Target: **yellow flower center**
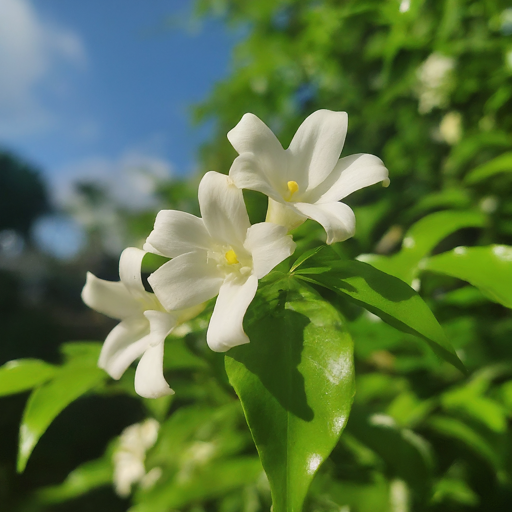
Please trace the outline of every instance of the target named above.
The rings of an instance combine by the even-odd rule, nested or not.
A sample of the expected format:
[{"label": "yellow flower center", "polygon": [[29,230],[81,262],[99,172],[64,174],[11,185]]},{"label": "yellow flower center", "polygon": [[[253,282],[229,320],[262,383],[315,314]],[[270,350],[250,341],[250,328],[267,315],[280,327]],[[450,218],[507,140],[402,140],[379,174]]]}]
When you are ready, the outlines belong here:
[{"label": "yellow flower center", "polygon": [[237,256],[234,250],[232,249],[231,249],[225,253],[225,257],[229,265],[231,265],[239,263]]},{"label": "yellow flower center", "polygon": [[289,192],[289,196],[287,200],[291,200],[292,196],[299,190],[299,186],[297,182],[295,181],[289,181],[288,180],[287,185]]}]

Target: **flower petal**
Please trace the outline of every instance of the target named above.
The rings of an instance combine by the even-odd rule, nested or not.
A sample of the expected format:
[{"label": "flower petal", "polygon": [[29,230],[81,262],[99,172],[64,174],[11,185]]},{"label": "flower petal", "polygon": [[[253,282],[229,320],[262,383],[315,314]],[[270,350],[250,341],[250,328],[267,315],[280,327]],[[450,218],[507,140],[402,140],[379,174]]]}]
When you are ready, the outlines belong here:
[{"label": "flower petal", "polygon": [[199,249],[207,250],[211,245],[211,239],[202,219],[185,212],[173,210],[162,210],[157,215],[153,231],[149,234],[145,248],[150,252],[154,252],[150,249],[155,249],[158,253],[171,258]]},{"label": "flower petal", "polygon": [[149,346],[138,363],[135,375],[135,391],[141,396],[147,398],[155,398],[176,393],[170,387],[166,381],[163,374],[163,365],[164,343],[163,341],[154,346]]},{"label": "flower petal", "polygon": [[245,205],[242,192],[234,183],[232,179],[225,175],[211,171],[205,174],[199,185],[198,195],[201,212],[204,223],[212,238],[219,242],[234,246],[242,245],[246,235],[247,229],[251,226]]},{"label": "flower petal", "polygon": [[326,231],[327,237],[326,243],[331,244],[337,242],[343,241],[353,236],[355,232],[355,217],[353,211],[344,203],[333,202],[331,203],[318,204],[300,203],[295,203],[295,207],[302,213],[308,217],[316,221],[322,225]]},{"label": "flower petal", "polygon": [[208,260],[206,252],[200,251],[181,255],[166,263],[151,275],[148,280],[158,299],[167,310],[180,310],[200,304],[214,297],[218,293],[224,278],[218,269],[215,260]]},{"label": "flower petal", "polygon": [[146,349],[150,342],[149,332],[150,332],[149,322],[141,315],[124,320],[113,329],[107,337],[101,351],[98,363],[99,367],[104,369],[113,379],[119,379],[131,363],[141,355]]},{"label": "flower petal", "polygon": [[266,172],[262,165],[262,161],[254,153],[244,153],[236,158],[231,167],[229,174],[237,187],[241,189],[248,189],[258,191],[277,201],[283,201],[283,197],[289,192],[284,179],[279,180],[275,175],[273,176],[271,172]]},{"label": "flower petal", "polygon": [[121,320],[142,313],[142,305],[135,299],[122,282],[113,282],[100,279],[88,271],[85,285],[82,291],[82,299],[87,306],[109,317]]},{"label": "flower petal", "polygon": [[144,297],[147,293],[142,282],[141,271],[141,264],[146,252],[140,249],[132,247],[127,248],[121,253],[119,265],[119,273],[121,281],[132,295],[134,298]]},{"label": "flower petal", "polygon": [[275,201],[269,197],[268,202],[268,207],[266,217],[266,222],[280,225],[285,227],[290,231],[298,227],[306,221],[306,217],[294,208],[294,203],[283,203]]},{"label": "flower petal", "polygon": [[340,159],[330,176],[314,190],[312,190],[308,198],[311,202],[318,203],[327,203],[337,201],[344,198],[353,192],[360,189],[388,179],[388,171],[381,159],[373,155],[367,154],[356,154]]},{"label": "flower petal", "polygon": [[282,226],[266,222],[252,225],[247,232],[247,237],[244,245],[247,250],[252,253],[254,274],[259,280],[266,275],[277,265],[293,253],[296,246],[291,236],[287,235],[287,228]]},{"label": "flower petal", "polygon": [[288,180],[295,180],[301,189],[305,187],[310,191],[324,181],[334,168],[338,160],[345,141],[348,123],[347,112],[335,112],[327,110],[318,110],[309,116],[298,129],[288,149],[290,159]]},{"label": "flower petal", "polygon": [[160,311],[146,311],[144,314],[149,321],[150,325],[150,342],[137,367],[135,378],[135,389],[138,394],[146,398],[155,398],[174,393],[167,383],[163,375],[163,365],[164,343],[166,337],[169,333],[177,324],[177,314],[158,312]]},{"label": "flower petal", "polygon": [[243,318],[248,307],[255,295],[259,281],[255,275],[251,275],[245,280],[229,276],[222,285],[214,309],[207,332],[207,343],[212,350],[218,352],[224,352],[235,346],[248,343],[250,341],[243,329]]},{"label": "flower petal", "polygon": [[242,118],[240,122],[229,132],[227,136],[231,144],[239,154],[250,153],[254,154],[259,163],[259,167],[271,182],[283,182],[286,186],[287,154],[274,134],[266,125],[266,124],[253,114],[247,113]]}]

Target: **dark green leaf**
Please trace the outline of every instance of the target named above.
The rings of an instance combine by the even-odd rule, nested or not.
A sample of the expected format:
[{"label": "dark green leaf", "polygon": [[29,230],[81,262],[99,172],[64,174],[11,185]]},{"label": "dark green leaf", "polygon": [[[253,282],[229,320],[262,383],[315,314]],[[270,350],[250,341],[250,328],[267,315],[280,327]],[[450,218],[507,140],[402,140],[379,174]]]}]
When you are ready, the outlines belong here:
[{"label": "dark green leaf", "polygon": [[52,365],[40,360],[34,359],[22,359],[11,361],[0,367],[0,396],[14,394],[28,390],[43,383],[49,379],[54,375],[56,368]]},{"label": "dark green leaf", "polygon": [[37,494],[38,499],[45,503],[57,503],[78,497],[96,488],[107,485],[112,485],[113,471],[113,467],[110,458],[104,457],[103,458],[87,462],[83,464],[69,473],[66,479],[62,484],[41,489]]},{"label": "dark green leaf", "polygon": [[251,340],[250,344],[232,349],[226,355],[226,368],[230,381],[240,398],[250,428],[271,486],[274,512],[300,511],[311,481],[319,466],[335,446],[348,418],[354,394],[353,351],[352,340],[343,328],[342,320],[336,310],[307,287],[289,278],[275,283],[259,293],[247,315],[246,331]]},{"label": "dark green leaf", "polygon": [[488,298],[512,309],[512,246],[494,245],[485,247],[459,247],[452,251],[432,257],[425,261],[421,268],[444,274],[464,280],[479,288]]},{"label": "dark green leaf", "polygon": [[501,460],[499,454],[489,442],[484,437],[471,427],[462,421],[449,417],[437,415],[429,420],[428,425],[433,429],[444,436],[454,439],[464,444],[467,448],[480,456],[495,469],[501,467]]},{"label": "dark green leaf", "polygon": [[471,184],[476,184],[499,173],[507,172],[512,173],[512,151],[501,155],[470,171],[465,178],[466,183]]},{"label": "dark green leaf", "polygon": [[[308,260],[295,274],[310,282],[323,286],[343,295],[372,312],[399,330],[419,336],[427,342],[438,356],[449,362],[465,374],[465,369],[430,309],[417,292],[401,280],[378,270],[372,266],[362,262],[341,260],[330,251],[326,250]],[[325,269],[324,273],[318,272],[321,267]],[[309,275],[309,265],[314,273]]]},{"label": "dark green leaf", "polygon": [[383,414],[377,414],[367,415],[355,407],[346,430],[381,457],[395,476],[405,481],[420,494],[424,494],[428,492],[431,481],[433,465],[431,450],[427,442],[411,430],[399,427],[390,416]]}]

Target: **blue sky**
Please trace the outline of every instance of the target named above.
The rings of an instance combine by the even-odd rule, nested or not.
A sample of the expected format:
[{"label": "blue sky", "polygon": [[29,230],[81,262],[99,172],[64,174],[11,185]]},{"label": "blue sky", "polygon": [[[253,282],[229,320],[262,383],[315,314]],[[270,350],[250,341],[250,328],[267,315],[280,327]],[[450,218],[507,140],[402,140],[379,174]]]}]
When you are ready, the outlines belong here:
[{"label": "blue sky", "polygon": [[[206,97],[213,84],[228,73],[231,49],[240,35],[226,30],[220,20],[211,19],[201,24],[191,22],[190,9],[193,2],[184,0],[0,0],[0,146],[12,150],[37,165],[49,182],[56,200],[66,201],[74,179],[95,178],[114,188],[119,188],[126,167],[141,165],[150,168],[157,176],[190,172],[194,169],[194,154],[199,144],[207,135],[208,129],[193,129],[188,120],[189,105]],[[121,200],[128,199],[138,189],[135,184],[118,191]]]}]

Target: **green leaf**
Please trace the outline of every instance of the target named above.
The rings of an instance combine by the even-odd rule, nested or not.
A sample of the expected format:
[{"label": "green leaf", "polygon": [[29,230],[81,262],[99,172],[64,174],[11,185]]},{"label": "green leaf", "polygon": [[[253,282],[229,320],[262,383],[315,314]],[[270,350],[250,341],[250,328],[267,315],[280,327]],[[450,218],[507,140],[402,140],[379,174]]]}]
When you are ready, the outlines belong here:
[{"label": "green leaf", "polygon": [[392,256],[384,256],[371,254],[359,256],[359,260],[369,263],[376,268],[401,279],[410,285],[418,274],[420,261],[434,249],[436,245],[449,235],[460,229],[471,227],[482,227],[485,222],[485,216],[481,213],[469,211],[442,211],[428,215],[417,222],[405,233],[401,251]]},{"label": "green leaf", "polygon": [[226,356],[226,370],[230,381],[240,398],[244,412],[271,486],[274,512],[300,512],[309,486],[318,468],[335,446],[348,418],[354,393],[353,345],[337,311],[310,289],[291,278],[286,278],[265,288],[258,293],[246,316],[246,332],[251,340],[250,344],[231,349]]},{"label": "green leaf", "polygon": [[86,462],[70,472],[62,484],[43,488],[37,492],[37,498],[44,503],[57,503],[78,497],[99,487],[107,485],[112,485],[113,471],[111,459],[103,456],[102,458]]},{"label": "green leaf", "polygon": [[420,494],[424,495],[428,492],[432,477],[433,461],[430,447],[424,439],[408,428],[400,428],[390,416],[383,414],[376,414],[368,415],[358,408],[355,407],[346,431],[349,432],[366,446],[370,448],[382,458],[395,476],[405,481]]},{"label": "green leaf", "polygon": [[75,363],[64,366],[58,370],[52,380],[33,391],[27,403],[20,428],[18,459],[17,467],[18,472],[22,472],[37,442],[57,415],[69,404],[107,378],[105,372],[85,361],[84,363]]},{"label": "green leaf", "polygon": [[211,464],[195,466],[191,464],[186,475],[174,478],[147,491],[141,491],[138,495],[138,504],[129,509],[133,512],[162,512],[176,509],[200,502],[217,498],[246,485],[255,482],[262,473],[261,464],[257,457],[246,456],[237,458],[215,461]]},{"label": "green leaf", "polygon": [[465,182],[472,185],[494,176],[499,173],[507,172],[512,173],[512,152],[507,152],[477,167],[468,173],[465,178]]},{"label": "green leaf", "polygon": [[311,249],[303,253],[293,264],[290,270],[290,272],[291,272],[295,271],[298,267],[308,259],[315,255],[316,254],[321,250],[322,250],[323,246],[319,246]]},{"label": "green leaf", "polygon": [[499,454],[489,442],[482,435],[465,423],[459,420],[449,417],[438,415],[431,418],[428,422],[428,426],[442,435],[456,440],[460,442],[473,452],[480,456],[494,468],[500,468],[502,465]]},{"label": "green leaf", "polygon": [[53,376],[56,370],[54,366],[47,363],[41,360],[33,359],[22,359],[10,361],[0,368],[0,396],[10,395],[31,389],[45,382]]},{"label": "green leaf", "polygon": [[480,289],[488,298],[512,309],[512,246],[494,245],[484,247],[459,247],[449,252],[434,256],[424,261],[422,267],[423,269],[448,275],[468,282]]},{"label": "green leaf", "polygon": [[92,366],[96,366],[97,364],[103,343],[94,341],[73,341],[61,345],[60,350],[66,362],[77,362],[90,364]]},{"label": "green leaf", "polygon": [[417,292],[401,280],[383,272],[365,263],[352,260],[341,260],[331,250],[327,249],[309,259],[295,274],[299,277],[308,281],[328,288],[344,296],[378,316],[383,320],[401,331],[414,334],[425,340],[437,355],[450,363],[464,373],[465,369],[430,309]]}]

